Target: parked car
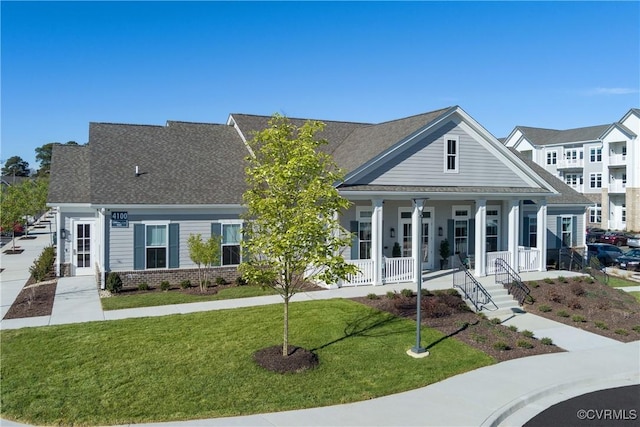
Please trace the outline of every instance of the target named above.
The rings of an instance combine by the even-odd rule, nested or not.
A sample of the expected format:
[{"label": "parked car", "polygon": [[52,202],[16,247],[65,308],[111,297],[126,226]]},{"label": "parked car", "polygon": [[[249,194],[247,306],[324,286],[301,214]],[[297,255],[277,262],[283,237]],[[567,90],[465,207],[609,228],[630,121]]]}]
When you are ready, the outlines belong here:
[{"label": "parked car", "polygon": [[627,240],[627,245],[631,248],[640,248],[640,234],[629,234]]},{"label": "parked car", "polygon": [[596,240],[600,243],[606,243],[618,246],[623,246],[627,245],[627,238],[626,233],[613,231],[609,231]]},{"label": "parked car", "polygon": [[597,228],[593,227],[595,228],[587,228],[586,231],[586,241],[589,243],[596,243],[600,237],[606,233],[606,230],[605,230],[601,228]]},{"label": "parked car", "polygon": [[618,258],[618,261],[620,268],[628,270],[640,271],[640,249],[636,248],[637,249],[632,249],[626,252]]},{"label": "parked car", "polygon": [[11,236],[12,234],[19,235],[25,234],[24,233],[24,225],[18,222],[15,222],[13,228],[13,234],[12,231],[10,230],[5,230],[4,228],[0,227],[0,234],[4,235],[5,236]]},{"label": "parked car", "polygon": [[603,243],[596,243],[592,244],[587,244],[588,252],[587,259],[588,263],[592,257],[596,257],[602,266],[609,266],[616,265],[619,257],[623,255],[622,250],[617,246],[609,244]]}]

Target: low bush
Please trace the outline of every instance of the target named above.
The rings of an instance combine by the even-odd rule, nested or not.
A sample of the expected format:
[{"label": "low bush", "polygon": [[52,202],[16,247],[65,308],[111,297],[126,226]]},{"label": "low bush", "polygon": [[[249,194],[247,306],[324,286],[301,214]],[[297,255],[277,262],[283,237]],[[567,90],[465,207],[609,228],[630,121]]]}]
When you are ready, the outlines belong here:
[{"label": "low bush", "polygon": [[531,288],[535,289],[541,286],[540,285],[537,281],[535,282],[530,282],[529,285]]},{"label": "low bush", "polygon": [[583,281],[583,276],[576,276],[572,278],[573,282],[579,283]]},{"label": "low bush", "polygon": [[510,350],[510,346],[506,343],[502,341],[498,341],[493,344],[493,348],[500,351],[505,351]]},{"label": "low bush", "polygon": [[550,306],[546,305],[540,305],[538,309],[542,312],[548,312],[552,311],[552,308]]},{"label": "low bush", "polygon": [[633,330],[636,332],[640,333],[640,325],[635,325],[637,326],[633,326],[632,329]]},{"label": "low bush", "polygon": [[582,309],[582,305],[579,299],[575,298],[571,298],[567,303],[568,308],[575,309]]},{"label": "low bush", "polygon": [[491,321],[492,324],[497,325],[501,324],[501,320],[498,318],[492,318]]},{"label": "low bush", "polygon": [[516,344],[519,347],[529,349],[533,348],[534,346],[532,343],[526,340],[518,340]]},{"label": "low bush", "polygon": [[561,310],[557,312],[557,314],[559,317],[563,317],[566,318],[570,316],[566,311],[562,310]]},{"label": "low bush", "polygon": [[557,280],[561,283],[568,283],[568,280],[563,276],[559,276]]},{"label": "low bush", "polygon": [[582,323],[586,322],[586,320],[583,316],[579,315],[573,315],[572,317],[572,321],[578,323]]},{"label": "low bush", "polygon": [[191,283],[190,280],[184,280],[180,282],[180,287],[183,289],[187,289],[191,287]]},{"label": "low bush", "polygon": [[168,291],[170,289],[170,285],[169,281],[162,281],[160,284],[160,289],[163,291]]},{"label": "low bush", "polygon": [[513,332],[517,332],[518,330],[518,328],[514,325],[510,325],[508,328],[509,330]]},{"label": "low bush", "polygon": [[219,276],[217,278],[216,276],[215,283],[218,285],[225,285],[229,283],[223,277]]},{"label": "low bush", "polygon": [[117,293],[122,289],[123,285],[122,279],[120,278],[119,274],[114,272],[110,272],[107,276],[106,281],[106,288],[109,292],[113,293]]},{"label": "low bush", "polygon": [[202,280],[201,283],[202,288],[207,288],[211,286],[211,281],[209,280]]},{"label": "low bush", "polygon": [[238,276],[235,280],[235,284],[238,286],[244,286],[248,284],[247,280],[240,276]]},{"label": "low bush", "polygon": [[398,298],[398,294],[396,292],[392,291],[388,291],[386,294],[386,297],[389,299],[394,299]]},{"label": "low bush", "polygon": [[410,298],[413,297],[414,292],[410,289],[402,289],[401,291],[401,295],[406,298]]},{"label": "low bush", "polygon": [[480,343],[485,343],[487,340],[487,336],[478,334],[477,333],[473,333],[472,336],[472,338],[475,342]]},{"label": "low bush", "polygon": [[548,337],[545,337],[540,340],[540,342],[544,345],[553,345],[553,343],[552,339]]},{"label": "low bush", "polygon": [[575,282],[570,285],[570,289],[572,293],[576,296],[581,296],[585,295],[585,290],[583,286],[579,283],[575,283]]},{"label": "low bush", "polygon": [[618,328],[620,329],[616,329],[614,332],[619,335],[625,336],[629,335],[629,333],[626,329]]},{"label": "low bush", "polygon": [[604,330],[607,330],[608,328],[608,327],[605,322],[599,321],[595,321],[594,324],[597,328]]},{"label": "low bush", "polygon": [[433,296],[433,292],[432,294],[428,289],[421,289],[421,296],[424,297]]},{"label": "low bush", "polygon": [[548,289],[547,292],[547,298],[552,301],[558,303],[562,303],[564,302],[564,298],[557,290],[553,289]]},{"label": "low bush", "polygon": [[522,333],[522,335],[528,338],[532,338],[534,337],[534,333],[532,331],[528,330],[524,330],[520,333]]},{"label": "low bush", "polygon": [[553,279],[549,278],[547,278],[543,279],[544,282],[548,284],[552,284],[554,283]]},{"label": "low bush", "polygon": [[31,274],[36,282],[40,282],[45,280],[50,272],[55,260],[55,250],[53,246],[49,246],[44,248],[42,252],[36,260],[34,260],[33,265],[29,269],[30,274]]},{"label": "low bush", "polygon": [[369,293],[367,296],[368,299],[371,300],[376,300],[380,298],[377,294],[373,293]]},{"label": "low bush", "polygon": [[148,283],[147,282],[143,282],[138,285],[138,290],[145,291],[149,290],[150,288]]}]

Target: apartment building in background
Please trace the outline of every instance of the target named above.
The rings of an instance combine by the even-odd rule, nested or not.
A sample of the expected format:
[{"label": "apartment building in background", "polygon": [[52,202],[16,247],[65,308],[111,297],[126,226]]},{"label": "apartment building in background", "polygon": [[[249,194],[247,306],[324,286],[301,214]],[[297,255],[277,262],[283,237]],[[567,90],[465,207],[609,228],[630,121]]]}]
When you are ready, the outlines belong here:
[{"label": "apartment building in background", "polygon": [[514,149],[559,178],[572,188],[583,194],[594,203],[587,210],[585,224],[615,230],[640,231],[640,108],[631,108],[619,121],[609,124],[562,130],[517,126],[503,142],[506,146]]}]

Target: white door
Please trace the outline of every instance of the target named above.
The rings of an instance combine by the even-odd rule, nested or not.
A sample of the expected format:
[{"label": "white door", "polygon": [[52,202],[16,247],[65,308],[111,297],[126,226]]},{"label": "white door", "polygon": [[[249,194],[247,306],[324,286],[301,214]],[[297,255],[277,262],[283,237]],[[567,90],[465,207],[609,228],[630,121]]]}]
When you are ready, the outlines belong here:
[{"label": "white door", "polygon": [[[426,208],[423,211],[422,226],[422,246],[421,250],[422,262],[422,270],[431,270],[434,268],[433,263],[433,257],[434,250],[433,245],[430,244],[433,227],[433,214],[432,209]],[[412,230],[411,209],[400,209],[400,216],[399,225],[402,257],[412,257]]]},{"label": "white door", "polygon": [[78,276],[94,274],[93,259],[94,255],[93,251],[94,225],[94,221],[76,221],[73,225],[73,253],[72,257],[73,271],[73,275]]}]

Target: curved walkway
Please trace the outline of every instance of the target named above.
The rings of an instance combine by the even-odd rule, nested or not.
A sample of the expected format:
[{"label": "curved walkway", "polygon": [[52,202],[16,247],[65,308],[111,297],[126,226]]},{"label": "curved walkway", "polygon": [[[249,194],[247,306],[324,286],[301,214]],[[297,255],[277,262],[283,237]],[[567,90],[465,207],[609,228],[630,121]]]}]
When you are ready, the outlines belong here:
[{"label": "curved walkway", "polygon": [[[459,375],[423,388],[367,401],[319,408],[237,417],[150,424],[146,426],[335,426],[340,425],[363,426],[477,426],[520,425],[554,404],[585,393],[621,386],[640,384],[640,341],[625,344],[527,313],[514,315],[503,322],[532,330],[536,336],[547,336],[569,352],[522,358],[496,364]],[[52,315],[29,319],[1,320],[0,329],[6,329],[92,321],[105,321],[123,318],[142,317],[280,303],[280,297],[273,296],[102,312],[95,280],[91,277],[74,277],[59,279]],[[19,241],[25,250],[21,255],[1,255],[0,264],[5,270],[0,274],[1,306],[4,315],[28,278],[28,267],[50,241],[50,235],[43,233],[33,240]],[[410,283],[377,287],[357,287],[312,292],[296,295],[295,301],[314,299],[347,298],[413,287]],[[426,278],[424,287],[432,290],[452,287],[449,275],[436,272]],[[532,280],[561,275],[570,276],[570,272],[523,273],[523,280]],[[18,426],[25,425],[0,419],[1,426]]]}]

